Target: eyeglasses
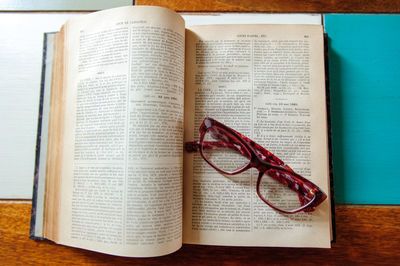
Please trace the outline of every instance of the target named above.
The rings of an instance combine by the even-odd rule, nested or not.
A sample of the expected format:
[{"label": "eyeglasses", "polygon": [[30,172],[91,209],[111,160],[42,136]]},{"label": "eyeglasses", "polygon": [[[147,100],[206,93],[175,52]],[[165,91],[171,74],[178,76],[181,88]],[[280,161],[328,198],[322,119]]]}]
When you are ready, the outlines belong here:
[{"label": "eyeglasses", "polygon": [[281,160],[258,144],[243,135],[223,124],[211,118],[205,118],[200,128],[200,141],[196,142],[189,142],[185,143],[185,149],[189,152],[194,152],[199,151],[203,159],[211,166],[221,173],[228,175],[236,175],[254,167],[259,171],[256,188],[260,199],[274,209],[281,212],[291,214],[302,211],[311,212],[328,197],[318,186],[296,173],[287,165]]}]

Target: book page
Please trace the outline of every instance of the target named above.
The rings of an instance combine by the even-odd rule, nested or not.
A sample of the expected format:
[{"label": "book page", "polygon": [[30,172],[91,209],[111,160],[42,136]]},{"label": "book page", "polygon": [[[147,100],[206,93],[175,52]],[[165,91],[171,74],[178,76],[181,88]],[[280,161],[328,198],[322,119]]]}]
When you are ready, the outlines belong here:
[{"label": "book page", "polygon": [[64,70],[65,106],[61,176],[60,181],[60,201],[56,242],[67,245],[116,255],[137,257],[158,256],[170,253],[180,248],[182,244],[182,172],[184,57],[184,21],[178,14],[168,9],[155,7],[125,7],[95,13],[70,20],[65,26],[65,66]]},{"label": "book page", "polygon": [[[185,117],[185,141],[199,140],[199,127],[205,117],[211,117],[240,132],[272,152],[299,173],[319,186],[324,192],[329,193],[327,129],[322,26],[309,25],[217,25],[189,27],[186,32]],[[252,169],[229,178],[221,174],[205,162],[199,153],[185,153],[184,160],[184,243],[221,245],[301,247],[330,247],[330,202],[326,199],[313,213],[283,214],[272,209],[259,198],[256,192],[258,170]]]}]

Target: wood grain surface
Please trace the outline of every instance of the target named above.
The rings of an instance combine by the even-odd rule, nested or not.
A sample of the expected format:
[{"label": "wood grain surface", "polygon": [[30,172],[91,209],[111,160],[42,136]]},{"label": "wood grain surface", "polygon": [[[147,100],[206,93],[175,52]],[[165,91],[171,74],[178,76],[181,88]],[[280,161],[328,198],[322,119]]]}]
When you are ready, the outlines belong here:
[{"label": "wood grain surface", "polygon": [[195,11],[199,12],[203,11],[222,12],[276,12],[280,13],[303,12],[328,13],[383,13],[393,13],[400,12],[400,0],[366,0],[362,1],[358,0],[305,0],[301,1],[297,0],[200,0],[202,1],[194,0],[136,0],[136,5],[150,5],[163,6],[178,11]]},{"label": "wood grain surface", "polygon": [[378,264],[399,265],[400,259],[399,245],[400,241],[400,206],[336,206],[337,240],[330,249],[282,248],[251,248],[212,246],[185,245],[178,251],[167,256],[143,259],[119,257],[58,245],[48,241],[35,241],[28,238],[31,203],[8,203],[0,201],[0,265],[27,264],[51,265],[64,264],[86,264],[90,265],[107,264],[172,264],[176,265],[183,264],[193,265],[202,264],[216,265],[265,264],[319,264],[348,265],[352,263],[372,265]]}]

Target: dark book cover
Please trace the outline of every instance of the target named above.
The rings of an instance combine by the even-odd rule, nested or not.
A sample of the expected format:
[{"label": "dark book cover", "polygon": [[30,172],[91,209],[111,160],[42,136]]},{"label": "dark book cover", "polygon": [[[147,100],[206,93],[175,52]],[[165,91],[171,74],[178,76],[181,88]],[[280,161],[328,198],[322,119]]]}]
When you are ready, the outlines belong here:
[{"label": "dark book cover", "polygon": [[50,87],[52,66],[53,50],[53,42],[55,33],[44,33],[42,61],[42,68],[40,88],[39,108],[36,145],[33,190],[31,216],[29,238],[37,240],[43,240],[42,234],[44,199],[45,175],[45,163],[47,148],[48,115],[50,100]]}]

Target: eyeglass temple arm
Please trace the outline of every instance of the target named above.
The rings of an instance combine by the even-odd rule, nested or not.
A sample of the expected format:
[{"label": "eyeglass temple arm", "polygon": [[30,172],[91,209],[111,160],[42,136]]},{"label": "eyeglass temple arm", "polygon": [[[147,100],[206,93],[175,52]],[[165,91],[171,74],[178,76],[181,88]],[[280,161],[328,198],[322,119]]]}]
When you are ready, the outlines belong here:
[{"label": "eyeglass temple arm", "polygon": [[258,157],[265,162],[272,165],[273,166],[277,166],[282,167],[288,170],[293,171],[293,169],[292,169],[281,160],[272,153],[260,145],[253,141],[247,137],[236,131],[234,132],[237,134],[249,144],[255,152]]},{"label": "eyeglass temple arm", "polygon": [[185,142],[185,143],[184,147],[187,152],[196,152],[200,150],[200,145],[199,141],[194,141],[192,142]]}]

